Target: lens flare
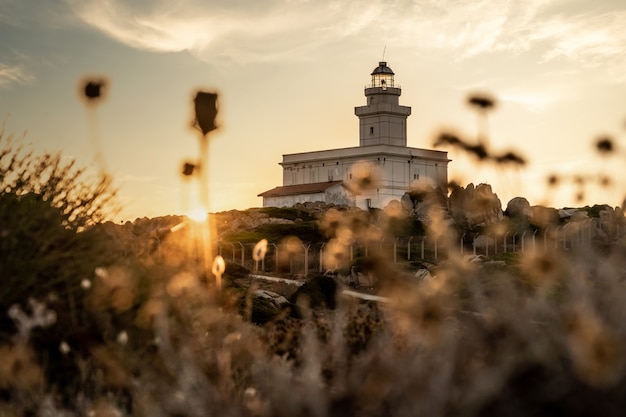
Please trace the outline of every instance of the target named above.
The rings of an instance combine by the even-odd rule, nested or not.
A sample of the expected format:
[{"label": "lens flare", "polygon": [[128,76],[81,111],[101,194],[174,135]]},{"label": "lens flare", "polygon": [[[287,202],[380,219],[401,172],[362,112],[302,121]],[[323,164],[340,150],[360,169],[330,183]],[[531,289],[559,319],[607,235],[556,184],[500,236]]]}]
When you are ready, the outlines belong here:
[{"label": "lens flare", "polygon": [[207,219],[207,214],[206,210],[205,210],[200,207],[195,208],[188,211],[187,216],[188,217],[193,221],[197,223],[201,223],[206,221]]}]

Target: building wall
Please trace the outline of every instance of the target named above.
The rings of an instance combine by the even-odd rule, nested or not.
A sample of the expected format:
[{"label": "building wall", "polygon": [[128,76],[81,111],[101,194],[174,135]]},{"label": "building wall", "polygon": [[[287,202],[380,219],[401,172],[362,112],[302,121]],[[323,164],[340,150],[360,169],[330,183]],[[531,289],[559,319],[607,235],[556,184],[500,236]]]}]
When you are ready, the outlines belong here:
[{"label": "building wall", "polygon": [[263,207],[291,207],[298,203],[315,202],[323,202],[328,204],[345,205],[353,206],[357,203],[355,197],[349,193],[342,185],[338,184],[328,188],[325,192],[275,197],[263,197]]},{"label": "building wall", "polygon": [[285,196],[275,197],[263,197],[263,207],[289,207],[293,206],[298,203],[324,201],[325,197],[324,193],[318,193],[314,194],[306,194]]},{"label": "building wall", "polygon": [[[352,148],[287,155],[283,155],[283,185],[292,185],[333,180],[343,180],[361,194],[356,197],[354,204],[360,207],[367,207],[367,198],[371,203],[371,207],[384,207],[393,199],[400,199],[404,193],[421,184],[427,184],[434,187],[447,184],[447,167],[448,161],[446,152],[419,149],[413,148],[380,145],[376,146]],[[371,176],[375,181],[371,190],[358,189],[359,179],[366,172],[371,172]]]},{"label": "building wall", "polygon": [[407,128],[406,122],[406,118],[401,118],[385,114],[366,117],[360,117],[360,142],[361,146],[368,146],[380,144],[385,144],[399,146],[406,146],[406,132]]}]

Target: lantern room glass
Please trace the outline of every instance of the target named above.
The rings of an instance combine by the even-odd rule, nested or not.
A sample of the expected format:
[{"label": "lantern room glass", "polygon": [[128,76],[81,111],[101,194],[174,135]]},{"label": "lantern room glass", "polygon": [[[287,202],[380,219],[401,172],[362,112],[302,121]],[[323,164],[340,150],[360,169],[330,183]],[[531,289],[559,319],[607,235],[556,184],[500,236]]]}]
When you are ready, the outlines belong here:
[{"label": "lantern room glass", "polygon": [[372,75],[372,87],[381,87],[384,89],[388,87],[394,87],[394,75],[386,73],[376,73]]}]

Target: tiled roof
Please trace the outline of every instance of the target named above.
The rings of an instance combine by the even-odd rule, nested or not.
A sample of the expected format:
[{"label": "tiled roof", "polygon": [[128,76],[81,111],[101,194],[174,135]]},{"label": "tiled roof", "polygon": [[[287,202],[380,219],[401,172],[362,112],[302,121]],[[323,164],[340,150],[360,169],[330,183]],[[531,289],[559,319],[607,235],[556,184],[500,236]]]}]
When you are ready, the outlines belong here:
[{"label": "tiled roof", "polygon": [[313,183],[292,185],[288,186],[280,186],[264,192],[257,195],[260,197],[276,197],[292,195],[321,193],[343,181],[339,180],[337,181],[332,181]]}]

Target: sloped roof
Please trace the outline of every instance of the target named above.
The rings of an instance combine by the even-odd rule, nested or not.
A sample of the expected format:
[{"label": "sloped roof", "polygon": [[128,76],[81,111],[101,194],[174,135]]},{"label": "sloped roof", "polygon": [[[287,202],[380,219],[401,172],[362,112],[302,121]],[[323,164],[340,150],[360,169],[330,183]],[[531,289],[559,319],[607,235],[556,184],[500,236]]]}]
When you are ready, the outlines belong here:
[{"label": "sloped roof", "polygon": [[313,183],[284,186],[279,186],[264,192],[257,195],[260,197],[276,197],[293,195],[321,193],[334,186],[343,182],[344,181],[339,180],[335,181],[330,181]]}]

